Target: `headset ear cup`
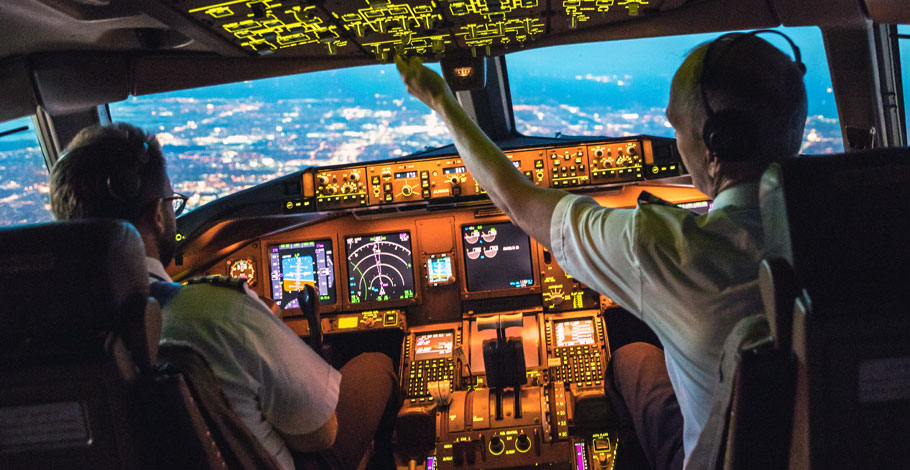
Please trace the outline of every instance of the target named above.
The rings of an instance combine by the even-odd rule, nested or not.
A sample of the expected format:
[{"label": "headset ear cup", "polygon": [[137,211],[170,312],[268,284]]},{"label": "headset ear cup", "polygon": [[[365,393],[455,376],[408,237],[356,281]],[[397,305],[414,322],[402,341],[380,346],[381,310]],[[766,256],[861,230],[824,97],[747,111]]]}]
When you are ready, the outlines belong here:
[{"label": "headset ear cup", "polygon": [[756,142],[754,134],[754,124],[750,118],[743,113],[732,110],[723,110],[713,114],[705,123],[703,130],[703,140],[709,151],[721,161],[740,161],[747,160],[756,150]]},{"label": "headset ear cup", "polygon": [[139,176],[133,172],[125,173],[127,172],[109,176],[107,182],[108,188],[115,198],[123,202],[128,202],[133,200],[138,197],[141,183]]}]

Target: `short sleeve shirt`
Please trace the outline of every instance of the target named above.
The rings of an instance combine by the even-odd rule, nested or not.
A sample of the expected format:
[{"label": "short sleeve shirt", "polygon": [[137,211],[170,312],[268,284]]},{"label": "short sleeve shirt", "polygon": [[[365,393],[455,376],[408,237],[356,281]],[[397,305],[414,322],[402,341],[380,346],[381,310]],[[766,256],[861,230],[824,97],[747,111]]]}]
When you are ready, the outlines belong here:
[{"label": "short sleeve shirt", "polygon": [[295,469],[291,454],[280,434],[297,435],[313,432],[327,422],[334,412],[337,404],[341,374],[327,363],[278,318],[247,288],[245,292],[225,287],[202,284],[184,285],[163,310],[162,343],[183,342],[192,344],[205,356],[239,416],[267,450],[287,469]]},{"label": "short sleeve shirt", "polygon": [[756,183],[734,186],[718,195],[708,214],[697,215],[684,209],[653,204],[642,205],[634,209],[611,209],[600,206],[592,198],[568,195],[559,201],[551,218],[551,244],[557,262],[570,274],[640,318],[654,330],[664,347],[668,373],[678,399],[684,420],[683,444],[686,456],[691,452],[708,417],[721,354],[725,338],[740,319],[763,310],[757,281],[759,264],[763,254],[763,230],[758,204],[758,187]]}]

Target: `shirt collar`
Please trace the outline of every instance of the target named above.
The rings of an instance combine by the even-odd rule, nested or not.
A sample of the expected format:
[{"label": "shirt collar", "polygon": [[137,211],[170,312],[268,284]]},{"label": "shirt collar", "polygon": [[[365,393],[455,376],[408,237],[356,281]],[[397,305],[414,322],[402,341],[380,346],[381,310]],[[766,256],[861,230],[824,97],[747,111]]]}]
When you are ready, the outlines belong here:
[{"label": "shirt collar", "polygon": [[744,183],[726,189],[715,197],[712,210],[714,210],[729,206],[734,206],[750,208],[755,208],[759,207],[759,181]]},{"label": "shirt collar", "polygon": [[161,278],[160,280],[167,282],[173,282],[173,281],[165,270],[161,262],[157,259],[150,257],[146,257],[146,261],[149,274],[151,279],[156,277]]}]

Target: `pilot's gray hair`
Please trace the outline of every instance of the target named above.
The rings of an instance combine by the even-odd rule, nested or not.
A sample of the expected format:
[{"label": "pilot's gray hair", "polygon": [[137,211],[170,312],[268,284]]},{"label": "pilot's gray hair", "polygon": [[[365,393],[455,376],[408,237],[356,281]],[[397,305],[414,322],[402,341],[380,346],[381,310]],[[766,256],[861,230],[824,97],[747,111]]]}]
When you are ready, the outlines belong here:
[{"label": "pilot's gray hair", "polygon": [[67,147],[51,172],[50,195],[52,210],[56,219],[61,220],[96,217],[125,219],[135,224],[151,203],[170,194],[163,194],[166,166],[160,145],[155,137],[132,125],[125,123],[116,123],[105,126],[92,126],[81,130]]},{"label": "pilot's gray hair", "polygon": [[671,92],[680,107],[679,111],[687,115],[695,138],[702,142],[702,131],[707,118],[700,80],[705,81],[704,88],[712,111],[734,110],[749,117],[759,138],[753,155],[763,163],[798,154],[801,146],[807,114],[807,99],[802,69],[791,57],[755,34],[742,37],[733,36],[721,39],[736,44],[728,51],[723,43],[712,49],[708,76],[702,73],[705,55],[711,43],[705,43],[695,48],[687,57],[674,77]]}]

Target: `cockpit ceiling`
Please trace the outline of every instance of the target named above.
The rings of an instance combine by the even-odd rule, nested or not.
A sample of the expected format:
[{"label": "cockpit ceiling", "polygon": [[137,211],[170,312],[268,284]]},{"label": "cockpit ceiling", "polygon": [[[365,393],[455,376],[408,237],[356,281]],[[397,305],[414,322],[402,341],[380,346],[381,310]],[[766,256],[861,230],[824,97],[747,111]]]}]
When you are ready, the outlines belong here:
[{"label": "cockpit ceiling", "polygon": [[329,0],[189,0],[176,3],[186,16],[252,55],[321,56],[369,56],[380,61],[386,61],[396,54],[441,58],[448,54],[486,55],[526,47],[545,36],[643,17],[658,9],[664,0]]}]

